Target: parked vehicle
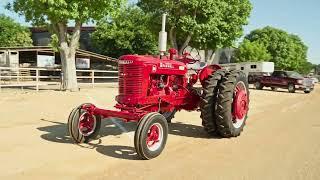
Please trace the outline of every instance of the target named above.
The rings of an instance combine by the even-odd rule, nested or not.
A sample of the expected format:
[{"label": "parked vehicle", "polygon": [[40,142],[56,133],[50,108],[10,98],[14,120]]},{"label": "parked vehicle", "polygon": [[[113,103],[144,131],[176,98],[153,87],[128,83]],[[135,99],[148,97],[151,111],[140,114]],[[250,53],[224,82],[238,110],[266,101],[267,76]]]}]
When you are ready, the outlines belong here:
[{"label": "parked vehicle", "polygon": [[314,84],[315,84],[319,83],[319,79],[315,77],[310,78],[312,79]]},{"label": "parked vehicle", "polygon": [[239,63],[221,64],[221,65],[224,69],[231,70],[239,70],[243,72],[247,75],[248,79],[248,81],[250,84],[254,84],[259,77],[266,76],[270,76],[274,71],[274,63],[272,62],[242,62],[244,63]]},{"label": "parked vehicle", "polygon": [[305,92],[306,93],[310,93],[314,88],[313,80],[310,78],[304,78],[303,76],[296,72],[292,71],[274,71],[271,76],[265,76],[261,77],[256,81],[255,85],[256,89],[260,90],[264,88],[265,87],[271,87],[271,89],[275,91],[279,88],[287,89],[291,93],[295,93],[296,90],[301,90]]}]

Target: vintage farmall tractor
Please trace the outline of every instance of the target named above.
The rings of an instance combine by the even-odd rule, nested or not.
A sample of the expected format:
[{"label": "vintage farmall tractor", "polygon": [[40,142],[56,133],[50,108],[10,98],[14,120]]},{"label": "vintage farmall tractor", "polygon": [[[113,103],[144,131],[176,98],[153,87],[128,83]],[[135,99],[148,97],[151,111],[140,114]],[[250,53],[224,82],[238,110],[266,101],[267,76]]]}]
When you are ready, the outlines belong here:
[{"label": "vintage farmall tractor", "polygon": [[134,138],[134,145],[138,156],[144,159],[151,159],[157,157],[163,150],[166,144],[168,133],[168,125],[176,112],[181,110],[192,111],[201,110],[202,125],[209,134],[216,134],[226,138],[238,137],[244,128],[247,117],[249,102],[249,95],[247,79],[244,73],[237,71],[227,71],[222,69],[217,65],[209,65],[203,68],[193,69],[188,68],[189,64],[197,63],[200,60],[192,57],[188,52],[181,56],[177,56],[177,51],[173,49],[169,49],[170,57],[165,56],[166,46],[165,17],[164,14],[162,30],[160,33],[159,47],[161,55],[157,57],[152,56],[130,55],[122,56],[119,61],[119,95],[115,98],[118,103],[114,106],[119,110],[108,110],[99,108],[92,104],[83,104],[73,110],[69,116],[68,125],[70,135],[76,143],[85,143],[97,137],[101,124],[101,120],[113,117],[121,119],[126,122],[137,122],[137,127]]}]

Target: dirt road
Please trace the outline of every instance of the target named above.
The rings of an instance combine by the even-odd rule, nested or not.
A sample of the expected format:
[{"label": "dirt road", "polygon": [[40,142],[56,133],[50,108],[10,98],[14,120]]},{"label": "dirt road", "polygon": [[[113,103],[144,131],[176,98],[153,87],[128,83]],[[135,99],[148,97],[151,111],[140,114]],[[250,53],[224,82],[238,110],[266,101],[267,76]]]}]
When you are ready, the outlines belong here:
[{"label": "dirt road", "polygon": [[180,179],[205,179],[209,180],[220,179],[278,179],[305,179],[316,180],[320,178],[320,86],[314,92],[308,95],[300,93],[292,94],[284,92],[259,91],[251,90],[251,110],[244,132],[240,137],[232,139],[209,138],[202,130],[199,112],[179,112],[170,127],[170,133],[167,145],[160,157],[149,161],[137,160],[133,146],[133,135],[135,128],[135,124],[124,124],[118,120],[104,121],[100,140],[93,141],[90,145],[77,146],[73,144],[67,133],[66,118],[73,107],[84,102],[91,102],[103,106],[111,108],[114,103],[114,97],[117,93],[117,89],[85,89],[78,93],[68,93],[51,91],[33,92],[2,92],[0,98],[0,112],[1,116],[0,131],[0,179],[105,179],[145,179],[150,180],[161,179],[165,180]]}]

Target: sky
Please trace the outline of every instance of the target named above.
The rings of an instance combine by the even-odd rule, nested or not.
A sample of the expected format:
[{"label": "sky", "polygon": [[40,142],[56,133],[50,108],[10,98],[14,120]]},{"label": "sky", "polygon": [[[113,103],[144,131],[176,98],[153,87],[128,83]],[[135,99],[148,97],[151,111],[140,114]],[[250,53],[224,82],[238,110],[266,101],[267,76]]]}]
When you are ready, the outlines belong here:
[{"label": "sky", "polygon": [[[245,34],[247,34],[251,31],[258,28],[262,28],[266,26],[271,26],[282,29],[290,33],[295,34],[300,36],[304,42],[309,48],[308,55],[308,60],[313,63],[320,64],[320,0],[250,0],[253,5],[253,10],[250,17],[248,25],[244,27],[245,31]],[[25,22],[24,18],[19,16],[16,14],[5,9],[4,7],[7,3],[13,0],[0,0],[0,13],[7,15],[11,17],[22,24],[29,25],[29,24]],[[137,0],[135,0],[128,0],[133,2]]]}]

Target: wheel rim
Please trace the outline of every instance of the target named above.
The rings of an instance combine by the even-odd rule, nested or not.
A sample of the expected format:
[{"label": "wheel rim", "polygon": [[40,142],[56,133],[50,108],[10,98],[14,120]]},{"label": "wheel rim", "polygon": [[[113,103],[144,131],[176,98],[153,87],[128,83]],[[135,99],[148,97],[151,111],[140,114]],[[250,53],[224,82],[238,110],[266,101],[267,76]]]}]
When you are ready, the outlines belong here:
[{"label": "wheel rim", "polygon": [[234,91],[233,110],[232,114],[233,116],[233,126],[236,128],[240,128],[244,122],[245,119],[248,111],[248,99],[247,88],[243,81],[240,82],[239,81],[235,87]]},{"label": "wheel rim", "polygon": [[78,127],[80,135],[81,133],[84,136],[89,136],[93,133],[94,133],[96,126],[96,118],[92,115],[87,112],[84,112],[79,118]]},{"label": "wheel rim", "polygon": [[159,149],[162,143],[163,139],[163,129],[161,125],[162,124],[156,123],[152,125],[151,125],[148,131],[147,137],[146,141],[147,147],[150,151],[155,151]]}]

